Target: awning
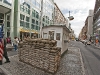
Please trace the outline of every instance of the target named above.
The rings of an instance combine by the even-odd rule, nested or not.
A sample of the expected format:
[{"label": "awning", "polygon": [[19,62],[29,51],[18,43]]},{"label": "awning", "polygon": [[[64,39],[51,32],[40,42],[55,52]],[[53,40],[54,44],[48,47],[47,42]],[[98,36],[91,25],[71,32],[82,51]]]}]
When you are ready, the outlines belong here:
[{"label": "awning", "polygon": [[20,32],[28,32],[35,33],[39,33],[37,31],[33,30],[26,29],[22,28],[20,28]]}]

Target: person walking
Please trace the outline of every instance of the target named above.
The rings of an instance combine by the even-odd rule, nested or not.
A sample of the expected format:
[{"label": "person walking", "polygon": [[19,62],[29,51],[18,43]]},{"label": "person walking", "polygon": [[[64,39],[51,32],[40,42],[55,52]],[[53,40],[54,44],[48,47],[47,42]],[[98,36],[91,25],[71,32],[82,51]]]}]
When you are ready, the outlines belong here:
[{"label": "person walking", "polygon": [[[8,57],[7,50],[6,51],[6,46],[7,42],[5,38],[1,39],[0,40],[1,40],[0,43],[0,54],[3,54],[2,55],[2,59],[0,59],[0,65],[2,65],[2,61],[3,57],[7,60],[6,61],[5,63],[9,63],[10,61]],[[3,53],[1,53],[1,52],[2,52]],[[0,56],[0,58],[1,58],[1,57]]]},{"label": "person walking", "polygon": [[18,45],[19,41],[17,37],[14,38],[14,43],[13,41],[15,52],[18,48]]},{"label": "person walking", "polygon": [[6,60],[5,64],[6,63],[9,63],[10,61],[8,57],[6,46],[7,44],[6,38],[3,38],[4,42],[4,54],[3,55]]}]

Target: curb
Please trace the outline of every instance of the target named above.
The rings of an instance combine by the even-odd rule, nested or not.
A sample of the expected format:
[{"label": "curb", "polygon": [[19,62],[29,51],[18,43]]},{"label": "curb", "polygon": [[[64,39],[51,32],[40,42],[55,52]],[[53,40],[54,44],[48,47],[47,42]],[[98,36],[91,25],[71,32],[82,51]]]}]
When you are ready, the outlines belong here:
[{"label": "curb", "polygon": [[8,71],[4,68],[5,67],[0,66],[0,67],[4,73],[6,75],[13,75]]},{"label": "curb", "polygon": [[84,66],[82,58],[82,55],[80,49],[78,47],[80,54],[80,58],[82,66],[82,71],[83,75],[86,75]]}]

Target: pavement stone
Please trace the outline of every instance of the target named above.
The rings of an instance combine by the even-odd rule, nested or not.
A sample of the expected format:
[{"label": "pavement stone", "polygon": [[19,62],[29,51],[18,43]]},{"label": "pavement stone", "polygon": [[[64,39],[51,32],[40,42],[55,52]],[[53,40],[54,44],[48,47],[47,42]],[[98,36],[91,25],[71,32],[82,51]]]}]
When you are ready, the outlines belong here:
[{"label": "pavement stone", "polygon": [[6,75],[2,69],[0,67],[0,75]]},{"label": "pavement stone", "polygon": [[[70,47],[69,49],[68,47],[68,50],[61,59],[59,68],[58,69],[58,70],[54,75],[79,75],[83,75],[84,69],[82,62],[80,50],[79,49],[74,47]],[[54,74],[49,73],[44,71],[40,69],[34,68],[36,67],[31,66],[19,61],[18,56],[19,55],[14,56],[11,56],[10,59],[11,62],[9,63],[3,63],[2,67],[1,65],[2,68],[0,69],[4,69],[2,70],[7,73],[7,75],[52,75]],[[5,71],[3,70],[5,69]]]}]

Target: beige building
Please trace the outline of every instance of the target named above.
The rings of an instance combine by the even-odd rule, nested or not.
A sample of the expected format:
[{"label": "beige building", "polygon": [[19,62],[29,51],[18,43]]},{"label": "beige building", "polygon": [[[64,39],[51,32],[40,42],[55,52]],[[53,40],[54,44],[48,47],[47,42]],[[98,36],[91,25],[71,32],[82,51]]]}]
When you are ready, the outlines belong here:
[{"label": "beige building", "polygon": [[56,3],[54,3],[55,7],[54,8],[54,22],[55,26],[57,24],[61,25],[59,24],[65,24],[68,28],[69,26],[69,20],[66,18],[64,16],[59,8]]},{"label": "beige building", "polygon": [[88,27],[88,16],[85,21],[85,24],[82,29],[80,33],[79,38],[80,40],[84,40],[87,39],[87,35]]},{"label": "beige building", "polygon": [[87,37],[88,40],[92,37],[93,33],[93,13],[94,11],[93,10],[89,10],[88,22],[88,26]]}]

